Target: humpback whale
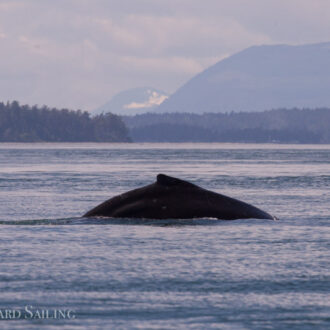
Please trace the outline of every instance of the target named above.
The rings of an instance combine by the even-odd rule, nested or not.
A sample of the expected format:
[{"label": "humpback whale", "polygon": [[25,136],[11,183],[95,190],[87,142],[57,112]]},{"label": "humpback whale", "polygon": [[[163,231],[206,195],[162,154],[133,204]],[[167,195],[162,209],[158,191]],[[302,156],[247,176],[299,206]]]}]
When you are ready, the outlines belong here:
[{"label": "humpback whale", "polygon": [[109,199],[87,212],[83,217],[94,217],[131,218],[160,219],[181,219],[204,218],[215,218],[223,220],[229,220],[253,218],[258,219],[271,219],[275,220],[276,218],[265,212],[249,204],[227,196],[207,190],[187,181],[172,177],[162,174],[158,174],[156,182],[140,188],[132,190]]}]

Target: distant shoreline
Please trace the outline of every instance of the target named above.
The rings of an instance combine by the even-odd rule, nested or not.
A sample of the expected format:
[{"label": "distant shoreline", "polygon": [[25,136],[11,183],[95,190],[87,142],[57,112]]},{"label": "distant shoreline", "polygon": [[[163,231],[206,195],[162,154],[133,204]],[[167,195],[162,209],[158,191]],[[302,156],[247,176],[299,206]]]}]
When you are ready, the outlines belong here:
[{"label": "distant shoreline", "polygon": [[152,113],[148,113],[132,116],[123,116],[121,117],[127,128],[133,142],[215,142],[244,143],[309,144],[325,144],[330,143],[330,108],[308,109],[294,109],[278,109],[259,112],[206,113],[201,114],[185,113],[166,113],[160,114]]},{"label": "distant shoreline", "polygon": [[272,144],[298,144],[325,145],[330,143],[330,108],[308,109],[279,109],[256,112],[206,113],[201,114],[185,113],[146,113],[133,116],[120,116],[108,113],[92,117],[86,112],[63,109],[52,109],[45,106],[40,108],[36,106],[21,105],[16,101],[9,103],[0,103],[0,143],[125,143],[209,143]]},{"label": "distant shoreline", "polygon": [[216,142],[204,143],[192,142],[194,143],[180,142],[163,142],[159,143],[155,142],[149,142],[145,143],[137,142],[61,142],[0,142],[0,150],[11,149],[76,149],[130,149],[134,150],[153,149],[201,149],[227,150],[238,149],[263,149],[268,150],[279,149],[277,150],[286,149],[293,149],[297,150],[302,149],[319,149],[330,150],[330,144],[298,144],[280,143],[282,144],[274,143],[222,143]]}]

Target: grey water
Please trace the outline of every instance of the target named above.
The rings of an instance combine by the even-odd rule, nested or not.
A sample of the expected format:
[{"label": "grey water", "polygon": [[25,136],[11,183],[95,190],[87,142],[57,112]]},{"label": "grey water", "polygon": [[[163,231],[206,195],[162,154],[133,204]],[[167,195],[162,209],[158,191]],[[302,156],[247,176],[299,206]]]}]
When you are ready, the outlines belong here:
[{"label": "grey water", "polygon": [[[6,329],[52,328],[77,329],[91,328],[96,329],[181,329],[328,329],[330,325],[330,199],[330,145],[179,144],[0,144],[0,327]],[[86,219],[81,217],[87,210],[114,195],[153,182],[159,172],[189,180],[201,186],[248,202],[278,217],[278,221],[252,219],[232,221],[222,221],[211,219],[182,220]],[[21,314],[16,318],[11,313],[14,309]],[[57,317],[54,311],[63,311],[62,317]]]}]

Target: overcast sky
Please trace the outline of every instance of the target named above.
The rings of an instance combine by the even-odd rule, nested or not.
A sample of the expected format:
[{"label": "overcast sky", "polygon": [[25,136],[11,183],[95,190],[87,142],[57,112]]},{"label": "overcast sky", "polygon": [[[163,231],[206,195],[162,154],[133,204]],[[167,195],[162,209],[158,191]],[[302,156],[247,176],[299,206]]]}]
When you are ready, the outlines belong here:
[{"label": "overcast sky", "polygon": [[325,42],[330,41],[330,0],[156,0],[0,0],[0,101],[15,100],[25,103],[88,110],[94,109],[107,101],[116,93],[122,90],[135,87],[149,86],[171,93],[196,74],[225,57],[252,45],[285,43],[294,44]]}]

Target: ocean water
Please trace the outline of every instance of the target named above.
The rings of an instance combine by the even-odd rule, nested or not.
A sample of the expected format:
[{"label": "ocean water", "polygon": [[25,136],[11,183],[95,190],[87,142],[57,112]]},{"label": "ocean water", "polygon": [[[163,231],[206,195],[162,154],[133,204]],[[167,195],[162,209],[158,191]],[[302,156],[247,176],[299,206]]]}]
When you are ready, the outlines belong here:
[{"label": "ocean water", "polygon": [[[4,329],[54,328],[75,329],[181,329],[330,329],[330,145],[294,145],[196,144],[0,144],[0,327]],[[231,221],[208,219],[184,220],[138,220],[85,219],[80,216],[92,207],[116,194],[153,182],[159,172],[189,180],[206,188],[246,201],[278,217],[278,221],[252,219]]]}]

